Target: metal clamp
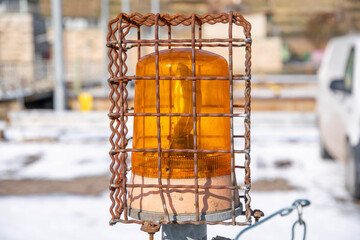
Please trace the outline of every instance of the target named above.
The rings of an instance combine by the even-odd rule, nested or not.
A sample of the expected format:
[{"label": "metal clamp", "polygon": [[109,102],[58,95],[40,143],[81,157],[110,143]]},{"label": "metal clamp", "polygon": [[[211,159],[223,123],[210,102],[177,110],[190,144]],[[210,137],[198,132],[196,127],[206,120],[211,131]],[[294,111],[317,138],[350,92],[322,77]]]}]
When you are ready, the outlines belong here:
[{"label": "metal clamp", "polygon": [[148,233],[149,235],[149,239],[152,240],[153,240],[153,235],[160,230],[161,224],[155,224],[152,222],[147,221],[143,223],[141,227],[141,230]]}]

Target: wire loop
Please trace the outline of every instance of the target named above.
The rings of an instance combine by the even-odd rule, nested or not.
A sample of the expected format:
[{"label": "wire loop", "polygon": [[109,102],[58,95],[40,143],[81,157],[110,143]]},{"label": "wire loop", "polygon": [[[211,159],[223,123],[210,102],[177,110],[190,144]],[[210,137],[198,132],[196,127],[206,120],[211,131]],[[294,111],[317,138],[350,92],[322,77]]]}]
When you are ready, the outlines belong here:
[{"label": "wire loop", "polygon": [[306,238],[306,224],[305,222],[301,220],[301,223],[300,220],[297,220],[297,222],[296,220],[292,226],[292,236],[291,240],[294,240],[295,234],[295,228],[296,224],[303,225],[303,240],[307,239]]}]

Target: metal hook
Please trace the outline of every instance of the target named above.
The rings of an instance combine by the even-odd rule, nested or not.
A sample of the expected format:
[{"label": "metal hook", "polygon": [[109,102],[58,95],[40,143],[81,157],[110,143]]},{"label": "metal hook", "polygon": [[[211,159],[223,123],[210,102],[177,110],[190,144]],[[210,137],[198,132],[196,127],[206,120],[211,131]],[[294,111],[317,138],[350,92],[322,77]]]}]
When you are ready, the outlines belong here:
[{"label": "metal hook", "polygon": [[300,225],[302,225],[304,223],[302,219],[302,215],[303,209],[301,204],[298,204],[297,206],[298,216],[298,220]]}]

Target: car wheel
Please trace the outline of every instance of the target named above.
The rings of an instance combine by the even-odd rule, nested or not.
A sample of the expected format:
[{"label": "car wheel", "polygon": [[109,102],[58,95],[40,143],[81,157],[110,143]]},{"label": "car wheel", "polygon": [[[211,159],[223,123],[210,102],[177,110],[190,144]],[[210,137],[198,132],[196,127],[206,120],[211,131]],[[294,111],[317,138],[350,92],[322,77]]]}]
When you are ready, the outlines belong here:
[{"label": "car wheel", "polygon": [[334,159],[330,154],[324,144],[320,138],[320,153],[322,158],[328,160],[334,160]]},{"label": "car wheel", "polygon": [[347,152],[346,173],[346,186],[353,197],[357,199],[360,199],[360,144],[353,148],[349,142],[347,145]]}]

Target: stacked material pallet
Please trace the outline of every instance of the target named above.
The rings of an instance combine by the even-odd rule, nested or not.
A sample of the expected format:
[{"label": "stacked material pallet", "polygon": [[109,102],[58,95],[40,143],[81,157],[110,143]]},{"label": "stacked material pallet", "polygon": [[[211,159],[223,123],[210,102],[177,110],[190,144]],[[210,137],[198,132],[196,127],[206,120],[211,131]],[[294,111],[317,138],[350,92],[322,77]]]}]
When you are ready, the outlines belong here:
[{"label": "stacked material pallet", "polygon": [[106,55],[103,53],[105,46],[105,37],[101,29],[84,29],[82,30],[64,30],[64,45],[66,46],[65,51],[65,57],[66,61],[102,61]]},{"label": "stacked material pallet", "polygon": [[[243,16],[252,24],[252,30],[251,34],[253,40],[256,44],[252,44],[252,69],[258,73],[277,73],[281,71],[283,66],[282,61],[281,54],[282,42],[280,37],[268,37],[266,32],[267,28],[266,18],[265,14],[259,13],[254,14],[247,14]],[[204,25],[203,30],[203,37],[208,39],[221,37],[226,38],[228,35],[228,28],[224,25],[217,25],[209,27],[209,25]],[[239,64],[234,64],[234,74],[244,74],[244,65],[239,63],[245,62],[245,55],[244,48],[233,48],[233,54],[234,62]],[[217,49],[204,47],[203,49],[214,52],[221,55],[227,59],[229,49],[225,48]],[[243,27],[235,26],[233,30],[233,38],[243,38]]]},{"label": "stacked material pallet", "polygon": [[312,18],[317,14],[326,12],[330,13],[334,13],[341,10],[341,5],[343,1],[335,0],[319,0],[315,1],[311,0],[301,0],[303,1],[294,0],[244,0],[243,3],[249,6],[250,11],[265,11],[269,13],[272,17],[272,23],[280,28],[282,34],[291,36],[292,35],[303,35],[307,25],[308,21]]},{"label": "stacked material pallet", "polygon": [[34,56],[34,49],[33,26],[33,17],[29,14],[17,14],[14,13],[10,14],[0,14],[0,60],[2,64],[11,63],[32,63]]},{"label": "stacked material pallet", "polygon": [[23,88],[30,85],[33,81],[34,75],[34,48],[33,25],[33,19],[30,14],[8,13],[0,14],[0,60],[1,66],[0,70],[1,88],[0,97],[1,99],[2,92],[15,89],[22,86]]},{"label": "stacked material pallet", "polygon": [[[62,3],[62,7],[63,15],[67,17],[82,18],[92,18],[94,19],[100,17],[100,5],[101,1],[99,0],[79,0],[75,1],[71,0],[63,0]],[[40,10],[41,15],[47,17],[51,17],[51,0],[39,0],[39,4]]]},{"label": "stacked material pallet", "polygon": [[[68,29],[64,30],[63,38],[64,40],[64,50],[65,72],[65,79],[69,82],[78,82],[76,83],[84,82],[89,83],[93,81],[97,81],[101,78],[104,71],[105,47],[105,40],[106,38],[102,29],[96,28],[91,28],[87,29]],[[47,33],[47,39],[53,44],[53,32],[51,28]]]},{"label": "stacked material pallet", "polygon": [[344,15],[348,18],[350,30],[359,32],[360,30],[360,13],[359,15],[360,9],[360,1],[356,0],[347,0],[343,2]]}]

